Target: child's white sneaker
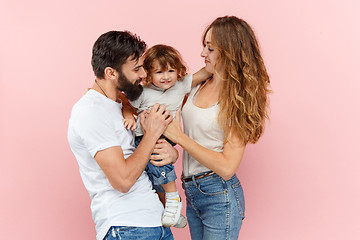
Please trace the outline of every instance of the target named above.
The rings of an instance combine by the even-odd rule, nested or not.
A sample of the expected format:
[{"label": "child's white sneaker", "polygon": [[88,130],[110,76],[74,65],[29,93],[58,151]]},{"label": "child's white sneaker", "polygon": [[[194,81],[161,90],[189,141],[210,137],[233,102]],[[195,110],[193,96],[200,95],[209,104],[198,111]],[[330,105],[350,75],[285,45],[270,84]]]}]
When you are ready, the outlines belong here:
[{"label": "child's white sneaker", "polygon": [[165,207],[163,216],[162,217],[162,223],[164,227],[171,227],[177,224],[179,220],[182,207],[182,202],[180,198],[179,202],[176,198],[175,200],[170,199],[166,199]]},{"label": "child's white sneaker", "polygon": [[185,217],[181,214],[179,219],[178,222],[173,226],[176,228],[183,228],[187,225],[187,221]]}]

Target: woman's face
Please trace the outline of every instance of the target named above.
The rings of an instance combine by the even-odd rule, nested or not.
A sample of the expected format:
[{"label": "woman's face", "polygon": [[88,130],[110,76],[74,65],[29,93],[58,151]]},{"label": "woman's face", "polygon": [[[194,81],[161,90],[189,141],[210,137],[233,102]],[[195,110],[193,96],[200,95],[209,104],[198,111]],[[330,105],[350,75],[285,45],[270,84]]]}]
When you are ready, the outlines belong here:
[{"label": "woman's face", "polygon": [[209,29],[209,30],[206,34],[205,38],[203,51],[201,53],[201,58],[202,56],[205,60],[205,65],[206,63],[205,70],[207,71],[214,74],[215,72],[215,65],[218,60],[220,55],[219,51],[214,45],[211,40],[212,33],[212,29]]}]

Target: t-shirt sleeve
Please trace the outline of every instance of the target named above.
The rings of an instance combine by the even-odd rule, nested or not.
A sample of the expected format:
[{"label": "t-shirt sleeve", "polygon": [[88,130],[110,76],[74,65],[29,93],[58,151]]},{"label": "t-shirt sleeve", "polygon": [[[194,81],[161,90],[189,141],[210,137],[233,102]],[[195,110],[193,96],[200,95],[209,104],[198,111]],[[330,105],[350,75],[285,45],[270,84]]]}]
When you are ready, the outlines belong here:
[{"label": "t-shirt sleeve", "polygon": [[114,124],[101,114],[94,114],[90,113],[82,119],[81,118],[78,125],[77,123],[77,131],[85,146],[90,153],[93,158],[97,152],[111,147],[117,146],[121,146],[121,141],[117,138],[116,130]]},{"label": "t-shirt sleeve", "polygon": [[191,90],[191,88],[193,76],[192,74],[188,75],[185,76],[183,82],[184,86],[183,90],[184,88],[184,93],[186,94],[190,92]]}]

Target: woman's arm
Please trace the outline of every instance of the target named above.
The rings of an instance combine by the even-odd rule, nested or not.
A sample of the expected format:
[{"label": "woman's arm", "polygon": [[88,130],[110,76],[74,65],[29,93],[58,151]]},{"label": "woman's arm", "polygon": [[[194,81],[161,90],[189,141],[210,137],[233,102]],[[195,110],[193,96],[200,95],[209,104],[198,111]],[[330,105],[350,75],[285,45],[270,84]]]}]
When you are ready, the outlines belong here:
[{"label": "woman's arm", "polygon": [[195,159],[203,165],[213,171],[226,180],[230,179],[235,173],[242,159],[245,149],[245,145],[243,145],[239,138],[232,134],[232,136],[227,143],[224,144],[223,152],[218,152],[210,150],[204,147],[199,144],[182,132],[180,124],[180,114],[179,109],[176,114],[175,120],[168,126],[164,133],[165,136],[174,142],[178,144],[186,151]]},{"label": "woman's arm", "polygon": [[212,74],[206,71],[204,67],[203,68],[199,70],[199,71],[194,74],[193,73],[192,83],[191,87],[193,87],[204,81],[208,79],[212,76]]}]

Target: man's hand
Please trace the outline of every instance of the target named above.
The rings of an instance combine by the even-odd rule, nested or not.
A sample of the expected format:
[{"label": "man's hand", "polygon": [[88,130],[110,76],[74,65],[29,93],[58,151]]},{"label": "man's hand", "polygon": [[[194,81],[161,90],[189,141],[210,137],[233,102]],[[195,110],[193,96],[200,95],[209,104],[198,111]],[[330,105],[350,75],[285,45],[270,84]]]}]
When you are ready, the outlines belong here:
[{"label": "man's hand", "polygon": [[140,114],[140,123],[142,127],[144,134],[144,135],[148,135],[153,137],[157,139],[159,138],[173,119],[169,112],[164,105],[160,106],[157,102],[151,109],[150,112],[144,112]]},{"label": "man's hand", "polygon": [[[169,164],[175,163],[178,158],[178,152],[169,142],[164,139],[159,139],[156,144],[154,148],[153,153],[158,154],[156,155],[151,155],[150,157],[150,161],[153,165],[158,166],[163,166]],[[155,160],[162,160],[160,161],[153,161]]]}]

